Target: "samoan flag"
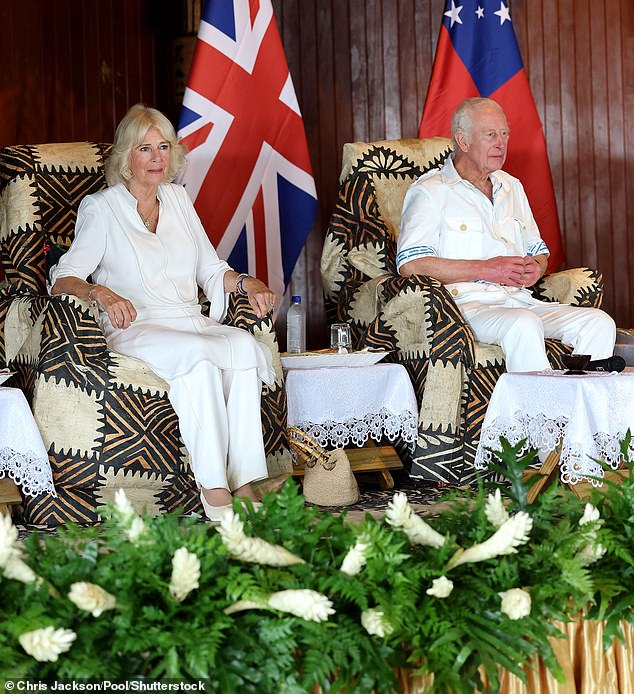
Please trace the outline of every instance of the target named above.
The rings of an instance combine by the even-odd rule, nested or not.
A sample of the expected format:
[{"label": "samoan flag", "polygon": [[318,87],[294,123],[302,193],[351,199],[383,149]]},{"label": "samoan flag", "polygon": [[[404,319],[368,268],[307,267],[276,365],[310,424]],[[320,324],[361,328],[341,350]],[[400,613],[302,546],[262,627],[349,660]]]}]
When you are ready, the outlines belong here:
[{"label": "samoan flag", "polygon": [[179,180],[185,187],[218,254],[236,270],[257,276],[278,294],[283,294],[315,217],[317,201],[304,127],[270,0],[208,0],[203,8],[196,47],[184,97],[178,134],[189,151],[185,169]]},{"label": "samoan flag", "polygon": [[548,156],[541,122],[536,109],[516,39],[507,3],[500,0],[449,0],[446,4],[434,64],[419,131],[419,137],[450,136],[451,117],[457,105],[465,98],[479,96],[493,99],[504,108],[512,135],[504,169],[522,182],[542,237],[551,252],[548,265],[548,271],[557,270],[565,259]]}]

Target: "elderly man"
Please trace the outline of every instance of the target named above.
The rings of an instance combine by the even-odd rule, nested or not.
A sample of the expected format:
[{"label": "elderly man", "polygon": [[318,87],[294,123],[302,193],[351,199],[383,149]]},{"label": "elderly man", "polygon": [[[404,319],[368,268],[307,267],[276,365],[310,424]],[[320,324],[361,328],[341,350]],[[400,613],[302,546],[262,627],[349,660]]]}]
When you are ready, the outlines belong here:
[{"label": "elderly man", "polygon": [[434,277],[447,286],[478,341],[500,345],[504,353],[507,371],[534,371],[549,368],[544,342],[545,337],[559,339],[579,353],[590,354],[593,360],[612,356],[617,329],[612,318],[599,309],[576,307],[536,300],[526,288],[532,286],[545,272],[549,251],[541,238],[522,185],[518,180],[503,171],[510,131],[502,108],[491,99],[471,98],[458,105],[451,121],[454,152],[441,169],[435,169],[420,177],[408,190],[404,201],[397,253],[397,265],[401,275],[419,274]]}]

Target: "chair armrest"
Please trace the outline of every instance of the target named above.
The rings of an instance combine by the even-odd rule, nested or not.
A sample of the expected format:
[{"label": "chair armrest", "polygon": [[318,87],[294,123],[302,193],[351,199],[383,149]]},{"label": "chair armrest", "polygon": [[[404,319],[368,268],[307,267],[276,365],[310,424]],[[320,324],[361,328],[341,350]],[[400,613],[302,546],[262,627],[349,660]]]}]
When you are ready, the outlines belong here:
[{"label": "chair armrest", "polygon": [[537,298],[544,301],[557,301],[567,304],[599,308],[602,304],[604,283],[603,276],[599,271],[586,268],[575,268],[543,276],[531,289],[533,295]]},{"label": "chair armrest", "polygon": [[233,293],[230,296],[228,311],[224,321],[225,324],[244,329],[251,333],[257,341],[264,345],[271,351],[273,367],[276,375],[276,384],[271,388],[276,388],[278,384],[283,383],[283,377],[279,346],[272,315],[268,314],[262,318],[257,317],[246,297]]},{"label": "chair armrest", "polygon": [[36,296],[33,291],[23,291],[18,283],[5,281],[0,284],[0,368],[9,367],[19,353],[32,327],[33,323],[31,308],[31,299]]},{"label": "chair armrest", "polygon": [[433,361],[460,363],[469,368],[474,365],[474,337],[450,294],[440,282],[428,276],[418,275],[403,277],[392,275],[385,278],[378,289],[382,304],[374,320],[369,323],[360,342],[360,346],[394,350],[400,359],[416,359],[427,358]]},{"label": "chair armrest", "polygon": [[286,434],[287,418],[287,402],[279,346],[272,316],[268,314],[262,318],[257,317],[246,297],[231,293],[225,324],[244,329],[253,334],[256,340],[271,351],[273,367],[275,371],[275,382],[270,386],[263,384],[262,395],[262,410],[263,433],[269,473],[271,477],[292,472],[292,462]]},{"label": "chair armrest", "polygon": [[96,310],[90,302],[69,294],[62,294],[48,297],[43,310],[34,328],[34,345],[39,344],[39,353],[37,371],[55,378],[58,382],[62,379],[71,384],[90,392],[93,388],[99,392],[108,387],[111,356],[103,331],[98,323]]}]

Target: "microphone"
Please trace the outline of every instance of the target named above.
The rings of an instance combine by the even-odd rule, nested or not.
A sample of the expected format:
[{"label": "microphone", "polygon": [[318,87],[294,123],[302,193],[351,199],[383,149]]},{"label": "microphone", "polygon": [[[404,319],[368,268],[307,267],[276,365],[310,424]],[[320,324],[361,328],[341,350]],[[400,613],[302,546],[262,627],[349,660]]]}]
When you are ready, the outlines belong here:
[{"label": "microphone", "polygon": [[623,371],[626,365],[625,358],[615,355],[608,358],[590,361],[585,369],[586,371],[609,372],[619,372]]}]

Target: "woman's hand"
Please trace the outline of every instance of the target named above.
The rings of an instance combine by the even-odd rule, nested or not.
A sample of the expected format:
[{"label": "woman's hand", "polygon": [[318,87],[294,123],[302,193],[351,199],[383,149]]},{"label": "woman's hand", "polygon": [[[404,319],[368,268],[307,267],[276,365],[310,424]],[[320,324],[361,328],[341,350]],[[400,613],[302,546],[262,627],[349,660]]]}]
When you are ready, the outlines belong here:
[{"label": "woman's hand", "polygon": [[242,285],[244,289],[247,293],[247,297],[251,306],[256,314],[258,318],[262,318],[274,310],[276,297],[275,293],[266,286],[261,280],[252,277],[248,277],[243,280]]},{"label": "woman's hand", "polygon": [[123,298],[105,286],[99,285],[93,285],[92,290],[92,297],[102,309],[106,311],[113,327],[123,329],[128,328],[132,322],[136,319],[137,315],[136,311],[132,303],[128,300]]}]

